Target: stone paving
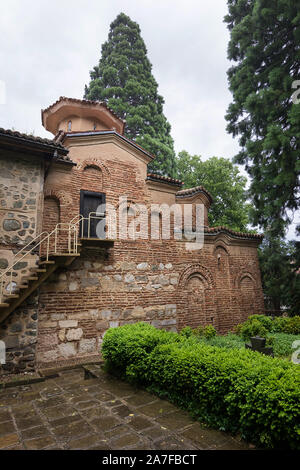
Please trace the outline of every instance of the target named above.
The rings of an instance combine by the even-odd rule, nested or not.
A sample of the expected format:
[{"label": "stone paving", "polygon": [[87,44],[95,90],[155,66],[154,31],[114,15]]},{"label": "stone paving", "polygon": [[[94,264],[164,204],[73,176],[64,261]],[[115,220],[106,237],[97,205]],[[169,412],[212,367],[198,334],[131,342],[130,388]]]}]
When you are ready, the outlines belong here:
[{"label": "stone paving", "polygon": [[9,388],[0,391],[0,450],[47,449],[83,449],[106,450],[134,449],[145,450],[203,450],[207,449],[234,450],[249,449],[249,445],[225,433],[203,427],[197,422],[193,421],[189,415],[172,404],[142,390],[135,388],[108,375],[98,367],[98,377],[86,379],[82,368],[60,372],[57,378],[48,379],[44,382]]}]

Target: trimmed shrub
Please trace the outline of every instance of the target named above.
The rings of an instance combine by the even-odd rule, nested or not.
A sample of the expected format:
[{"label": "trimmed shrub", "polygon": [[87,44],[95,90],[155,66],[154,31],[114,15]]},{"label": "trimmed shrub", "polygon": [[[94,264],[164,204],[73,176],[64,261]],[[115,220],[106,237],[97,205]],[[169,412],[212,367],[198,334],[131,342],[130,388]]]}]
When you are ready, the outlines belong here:
[{"label": "trimmed shrub", "polygon": [[192,336],[193,335],[197,337],[204,337],[208,339],[213,337],[216,336],[216,329],[211,325],[206,325],[205,327],[201,326],[196,327],[198,328],[193,329],[189,326],[185,327],[180,331],[180,335],[181,335],[187,338]]},{"label": "trimmed shrub", "polygon": [[149,390],[167,398],[190,411],[194,417],[222,430],[241,433],[243,437],[264,447],[300,449],[300,375],[298,366],[279,359],[274,359],[249,350],[233,350],[211,346],[200,341],[193,335],[187,338],[182,335],[158,330],[148,324],[138,323],[108,330],[102,343],[102,353],[111,372],[120,374],[129,381],[147,386]]},{"label": "trimmed shrub", "polygon": [[240,335],[247,341],[251,336],[255,336],[257,335],[265,337],[268,332],[277,333],[300,334],[300,316],[288,317],[277,317],[273,319],[267,316],[263,315],[253,315],[248,317],[248,318],[244,323],[240,324],[235,327],[235,332]]},{"label": "trimmed shrub", "polygon": [[275,317],[273,321],[272,327],[270,331],[274,332],[275,333],[279,333],[284,332],[285,329],[289,319],[286,317]]},{"label": "trimmed shrub", "polygon": [[180,332],[181,335],[187,338],[191,336],[193,334],[195,334],[195,329],[194,331],[191,327],[187,326],[188,327],[184,327]]},{"label": "trimmed shrub", "polygon": [[208,339],[212,338],[216,336],[216,330],[212,325],[208,325],[204,327],[204,329],[203,334],[206,339]]},{"label": "trimmed shrub", "polygon": [[288,318],[288,321],[285,326],[282,332],[294,335],[300,334],[300,316],[296,316]]},{"label": "trimmed shrub", "polygon": [[245,341],[250,339],[250,338],[255,336],[266,337],[268,331],[259,320],[255,319],[254,319],[250,321],[246,321],[241,327],[240,330],[240,334],[241,336]]}]

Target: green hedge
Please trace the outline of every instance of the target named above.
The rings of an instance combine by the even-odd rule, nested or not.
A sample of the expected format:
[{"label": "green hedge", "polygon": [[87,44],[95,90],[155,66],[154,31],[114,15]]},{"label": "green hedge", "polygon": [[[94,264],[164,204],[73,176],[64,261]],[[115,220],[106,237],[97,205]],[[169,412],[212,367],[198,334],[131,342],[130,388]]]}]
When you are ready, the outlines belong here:
[{"label": "green hedge", "polygon": [[102,352],[108,370],[134,383],[140,384],[187,409],[198,419],[220,429],[235,433],[239,431],[244,438],[263,447],[300,449],[300,371],[298,366],[279,359],[274,359],[249,350],[229,350],[200,343],[194,336],[188,337],[156,329],[148,324],[138,323],[108,330],[103,341]]},{"label": "green hedge", "polygon": [[268,332],[275,333],[283,333],[296,335],[300,334],[300,316],[288,317],[277,317],[273,319],[270,317],[263,315],[251,315],[244,323],[240,324],[235,327],[235,332],[247,340],[252,336],[260,335],[259,336],[267,337],[266,336]]}]

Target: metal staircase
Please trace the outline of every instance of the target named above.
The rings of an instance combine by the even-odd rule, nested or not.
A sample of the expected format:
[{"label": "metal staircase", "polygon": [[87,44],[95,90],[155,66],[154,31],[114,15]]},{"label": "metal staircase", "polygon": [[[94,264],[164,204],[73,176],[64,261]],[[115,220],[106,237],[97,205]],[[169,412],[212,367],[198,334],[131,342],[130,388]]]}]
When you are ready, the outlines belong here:
[{"label": "metal staircase", "polygon": [[[90,213],[88,218],[79,215],[74,218],[68,223],[59,223],[51,233],[43,232],[36,237],[14,256],[13,262],[5,271],[0,274],[0,323],[40,286],[58,268],[70,265],[76,257],[80,256],[81,243],[80,240],[86,240],[83,236],[83,227],[86,222],[88,225],[88,234],[90,229],[91,219],[103,219],[104,214]],[[30,255],[34,262],[33,266],[29,268],[27,276],[19,277],[16,281],[16,264],[27,259]]]}]

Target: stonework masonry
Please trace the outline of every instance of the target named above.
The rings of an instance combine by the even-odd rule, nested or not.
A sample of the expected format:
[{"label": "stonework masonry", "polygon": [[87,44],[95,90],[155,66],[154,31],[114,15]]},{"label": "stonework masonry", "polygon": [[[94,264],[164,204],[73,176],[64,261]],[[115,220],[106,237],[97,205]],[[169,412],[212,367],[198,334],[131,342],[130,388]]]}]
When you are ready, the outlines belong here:
[{"label": "stonework masonry", "polygon": [[[5,172],[0,175],[1,233],[0,270],[5,269],[9,262],[9,251],[5,244],[19,243],[34,235],[40,220],[39,230],[51,231],[57,223],[67,223],[79,214],[81,191],[87,191],[105,194],[106,202],[118,207],[121,196],[126,195],[128,203],[140,203],[150,207],[152,203],[205,204],[205,243],[201,250],[186,250],[185,240],[163,240],[160,231],[158,240],[121,240],[117,238],[109,249],[97,243],[82,242],[79,257],[68,266],[59,268],[41,287],[0,326],[0,338],[9,335],[12,347],[6,371],[14,371],[19,367],[28,369],[59,361],[98,357],[103,337],[108,328],[139,321],[149,322],[156,327],[177,331],[185,326],[212,325],[221,333],[226,333],[250,314],[263,312],[264,306],[257,252],[261,237],[233,232],[223,227],[208,228],[207,212],[212,201],[210,195],[201,187],[189,192],[181,191],[180,183],[147,176],[147,165],[152,157],[141,149],[126,141],[114,130],[109,127],[107,107],[104,120],[101,116],[101,107],[88,102],[76,100],[76,113],[81,113],[80,122],[85,132],[68,132],[72,118],[72,99],[63,98],[44,112],[43,123],[59,130],[59,139],[69,151],[69,159],[77,165],[70,166],[53,163],[44,178],[43,165],[30,160],[28,165],[21,159],[6,159],[2,152],[0,163]],[[85,130],[91,121],[90,112],[100,125],[100,130]],[[128,222],[132,221],[129,210]]]}]

